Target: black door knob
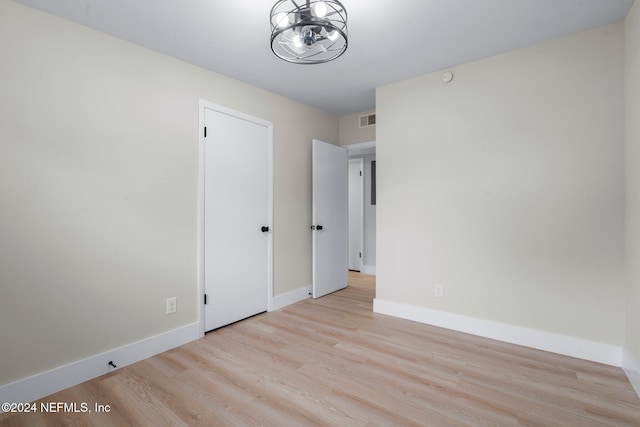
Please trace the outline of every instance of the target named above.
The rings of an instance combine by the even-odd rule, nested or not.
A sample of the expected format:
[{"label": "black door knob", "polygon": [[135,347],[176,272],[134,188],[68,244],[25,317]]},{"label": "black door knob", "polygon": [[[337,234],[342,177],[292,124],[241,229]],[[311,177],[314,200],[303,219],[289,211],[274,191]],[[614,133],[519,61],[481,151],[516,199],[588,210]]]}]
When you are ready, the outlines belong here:
[{"label": "black door knob", "polygon": [[323,230],[323,226],[321,225],[319,225],[315,228],[318,230]]},{"label": "black door knob", "polygon": [[267,232],[269,231],[269,227],[265,226],[262,226],[261,229],[262,232]]}]

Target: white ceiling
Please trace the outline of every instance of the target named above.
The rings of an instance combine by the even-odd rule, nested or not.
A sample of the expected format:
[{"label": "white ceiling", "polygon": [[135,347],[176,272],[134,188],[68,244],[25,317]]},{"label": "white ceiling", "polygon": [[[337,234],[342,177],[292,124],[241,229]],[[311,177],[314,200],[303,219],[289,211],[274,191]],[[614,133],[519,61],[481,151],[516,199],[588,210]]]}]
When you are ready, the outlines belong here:
[{"label": "white ceiling", "polygon": [[317,65],[303,65],[291,64],[279,59],[271,52],[269,42],[269,13],[274,0],[15,0],[185,61],[254,85],[337,115],[341,115],[375,109],[375,87],[508,51],[553,38],[577,32],[623,19],[634,0],[342,0],[348,13],[349,47],[343,56],[329,63]]}]

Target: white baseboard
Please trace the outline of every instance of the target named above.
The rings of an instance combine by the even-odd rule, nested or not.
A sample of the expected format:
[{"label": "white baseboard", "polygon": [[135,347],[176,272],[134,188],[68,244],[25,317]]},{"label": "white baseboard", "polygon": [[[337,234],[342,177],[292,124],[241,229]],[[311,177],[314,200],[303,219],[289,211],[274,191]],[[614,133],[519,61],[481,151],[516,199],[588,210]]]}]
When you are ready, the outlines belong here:
[{"label": "white baseboard", "polygon": [[383,300],[376,298],[374,302],[374,312],[393,316],[484,337],[519,345],[619,367],[622,365],[622,347],[596,342],[574,337],[470,317],[442,311],[400,303]]},{"label": "white baseboard", "polygon": [[622,366],[631,384],[636,392],[639,398],[640,396],[640,363],[634,358],[626,348],[623,353],[623,357]]},{"label": "white baseboard", "polygon": [[199,339],[201,334],[199,321],[191,324],[120,347],[65,365],[7,384],[0,386],[0,402],[21,403],[31,402],[102,375],[114,369],[108,366],[108,361],[113,361],[117,368],[123,367],[195,340]]},{"label": "white baseboard", "polygon": [[376,275],[376,266],[374,265],[364,265],[361,272],[364,274]]},{"label": "white baseboard", "polygon": [[287,306],[298,302],[311,297],[312,285],[310,285],[305,287],[294,290],[281,295],[275,296],[273,299],[272,305],[269,311],[273,311]]}]

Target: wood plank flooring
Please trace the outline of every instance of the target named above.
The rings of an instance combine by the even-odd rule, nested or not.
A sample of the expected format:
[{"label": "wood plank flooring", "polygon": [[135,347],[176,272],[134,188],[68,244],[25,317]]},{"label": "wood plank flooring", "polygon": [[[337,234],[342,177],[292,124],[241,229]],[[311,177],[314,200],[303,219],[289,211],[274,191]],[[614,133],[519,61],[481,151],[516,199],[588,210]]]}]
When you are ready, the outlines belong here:
[{"label": "wood plank flooring", "polygon": [[374,277],[350,272],[349,288],[316,300],[307,300],[274,312],[266,313],[209,333],[202,339],[44,398],[41,402],[87,402],[92,410],[95,403],[110,405],[110,413],[0,414],[0,425],[5,426],[182,426],[367,426],[640,426],[640,401],[621,369],[490,340],[373,313]]}]

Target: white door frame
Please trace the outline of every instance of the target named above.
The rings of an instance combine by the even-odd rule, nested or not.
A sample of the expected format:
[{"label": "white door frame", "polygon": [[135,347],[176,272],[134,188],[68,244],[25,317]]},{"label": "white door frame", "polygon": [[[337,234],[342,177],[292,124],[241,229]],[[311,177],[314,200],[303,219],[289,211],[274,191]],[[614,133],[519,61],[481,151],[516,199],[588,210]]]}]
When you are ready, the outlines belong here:
[{"label": "white door frame", "polygon": [[205,205],[204,201],[205,167],[204,145],[205,109],[210,109],[264,126],[268,128],[267,154],[268,158],[267,201],[269,232],[267,237],[268,241],[268,249],[267,253],[268,263],[267,291],[266,297],[268,310],[271,311],[273,306],[273,187],[273,123],[214,103],[200,98],[199,102],[198,157],[198,184],[197,253],[198,309],[198,321],[200,325],[200,337],[204,336],[205,332],[204,301],[205,286],[204,237],[204,230],[205,220],[204,209]]}]

